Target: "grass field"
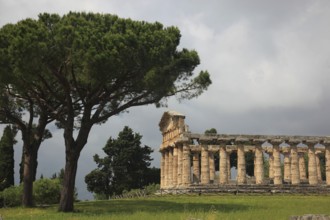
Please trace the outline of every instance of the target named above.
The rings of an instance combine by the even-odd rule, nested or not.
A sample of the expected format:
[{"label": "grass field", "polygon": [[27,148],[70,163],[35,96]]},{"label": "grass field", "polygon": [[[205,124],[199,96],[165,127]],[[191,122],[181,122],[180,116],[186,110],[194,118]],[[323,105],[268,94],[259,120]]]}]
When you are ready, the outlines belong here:
[{"label": "grass field", "polygon": [[76,212],[72,213],[57,213],[57,206],[53,206],[45,208],[34,208],[30,209],[18,208],[4,208],[0,209],[0,214],[3,220],[18,219],[31,219],[35,220],[42,219],[66,219],[70,220],[91,219],[123,219],[139,219],[143,220],[148,219],[165,220],[169,219],[190,220],[241,219],[288,219],[292,215],[315,214],[326,214],[330,215],[330,196],[314,196],[282,195],[273,196],[269,195],[257,196],[253,195],[232,195],[194,196],[171,196],[148,198],[126,199],[107,201],[95,201],[75,203]]}]

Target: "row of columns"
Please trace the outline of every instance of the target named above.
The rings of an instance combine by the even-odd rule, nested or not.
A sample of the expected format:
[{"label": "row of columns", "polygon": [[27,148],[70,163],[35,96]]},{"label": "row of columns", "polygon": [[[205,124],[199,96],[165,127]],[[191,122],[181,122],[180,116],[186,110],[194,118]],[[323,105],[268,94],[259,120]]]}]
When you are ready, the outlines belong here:
[{"label": "row of columns", "polygon": [[[215,183],[215,174],[214,151],[209,150],[208,145],[202,145],[200,152],[195,152],[190,149],[189,145],[181,145],[168,148],[162,151],[161,166],[161,188],[186,187],[192,183],[209,184]],[[301,181],[307,181],[304,155],[298,152],[297,143],[291,143],[290,151],[283,152],[284,160],[284,171],[282,177],[281,162],[280,142],[273,142],[273,148],[272,152],[268,152],[269,156],[269,176],[273,181],[275,185],[281,185],[285,181],[289,182],[294,185],[300,184]],[[308,144],[308,181],[310,185],[316,185],[322,182],[319,157],[315,153],[314,145]],[[219,144],[219,154],[219,184],[228,184],[230,178],[230,157],[225,144]],[[256,184],[264,184],[264,171],[262,143],[257,143],[255,147],[254,170]],[[237,142],[237,184],[246,184],[246,165],[244,147],[243,142]],[[326,162],[326,184],[330,185],[330,148],[328,145],[325,150]],[[191,153],[192,155],[192,171],[191,168]]]}]

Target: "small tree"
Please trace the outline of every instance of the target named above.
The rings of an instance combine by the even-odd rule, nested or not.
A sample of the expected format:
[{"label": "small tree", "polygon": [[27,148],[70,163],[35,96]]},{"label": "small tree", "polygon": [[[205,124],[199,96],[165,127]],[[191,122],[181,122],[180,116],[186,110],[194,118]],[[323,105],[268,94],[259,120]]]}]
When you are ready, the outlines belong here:
[{"label": "small tree", "polygon": [[4,130],[3,135],[0,141],[0,191],[3,191],[4,189],[14,185],[14,144],[16,143],[15,138],[16,134],[16,130],[14,129],[10,126],[6,126]]},{"label": "small tree", "polygon": [[[110,138],[103,149],[107,156],[100,159],[98,155],[94,155],[94,161],[98,164],[98,168],[94,170],[84,178],[85,180],[89,191],[99,194],[105,194],[107,198],[114,194],[121,194],[124,190],[128,191],[132,189],[137,189],[147,185],[150,183],[155,183],[159,182],[159,173],[157,169],[153,168],[149,168],[151,159],[150,154],[154,151],[148,146],[141,147],[141,135],[132,131],[129,127],[125,126],[123,130],[119,134],[117,139]],[[154,179],[153,174],[157,173],[158,177],[158,181]]]},{"label": "small tree", "polygon": [[212,128],[207,130],[203,133],[206,135],[216,135],[217,134],[217,130],[214,128]]}]

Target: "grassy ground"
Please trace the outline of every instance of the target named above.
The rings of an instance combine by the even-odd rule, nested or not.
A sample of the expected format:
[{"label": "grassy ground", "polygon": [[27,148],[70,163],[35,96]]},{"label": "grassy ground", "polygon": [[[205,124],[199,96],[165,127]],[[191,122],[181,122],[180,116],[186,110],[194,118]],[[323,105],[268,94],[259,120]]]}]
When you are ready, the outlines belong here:
[{"label": "grassy ground", "polygon": [[91,219],[124,219],[148,219],[165,220],[169,219],[190,220],[240,219],[288,219],[292,215],[315,214],[326,214],[330,215],[330,196],[297,196],[281,195],[277,196],[265,195],[261,196],[249,195],[240,195],[236,196],[232,195],[218,195],[216,196],[173,196],[150,198],[128,199],[105,201],[82,202],[75,204],[76,213],[57,213],[57,206],[53,206],[45,208],[35,208],[31,209],[13,208],[0,209],[0,214],[3,220],[18,219],[66,219],[70,220]]}]

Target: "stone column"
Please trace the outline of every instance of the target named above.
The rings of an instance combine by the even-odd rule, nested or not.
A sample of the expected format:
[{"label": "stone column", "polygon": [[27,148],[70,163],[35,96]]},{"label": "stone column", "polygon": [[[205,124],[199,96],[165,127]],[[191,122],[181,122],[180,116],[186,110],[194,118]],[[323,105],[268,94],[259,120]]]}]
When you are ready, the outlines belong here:
[{"label": "stone column", "polygon": [[172,176],[173,180],[172,178],[173,186],[176,187],[177,187],[178,173],[178,148],[176,145],[173,149],[173,178]]},{"label": "stone column", "polygon": [[273,155],[274,159],[273,163],[274,177],[274,185],[282,185],[282,178],[281,167],[281,163],[279,147],[280,143],[282,143],[282,141],[280,140],[275,140],[277,141],[272,141],[273,147]]},{"label": "stone column", "polygon": [[206,145],[202,145],[201,152],[201,184],[208,184],[210,183],[210,179],[209,162],[209,157],[208,146]]},{"label": "stone column", "polygon": [[315,154],[316,163],[317,175],[318,182],[320,183],[322,182],[321,169],[319,154]]},{"label": "stone column", "polygon": [[183,148],[182,146],[178,146],[178,163],[177,178],[177,185],[180,186],[182,185],[183,181],[182,182],[183,176],[183,172],[182,174],[183,168]]},{"label": "stone column", "polygon": [[184,145],[183,148],[183,184],[186,188],[187,187],[190,185],[191,181],[190,176],[191,178],[191,167],[190,154],[190,150],[188,145]]},{"label": "stone column", "polygon": [[161,175],[161,179],[160,183],[161,189],[163,189],[165,185],[165,155],[164,151],[161,151],[161,171],[160,169],[161,174],[159,175]]},{"label": "stone column", "polygon": [[256,161],[255,150],[251,152],[255,153],[254,154],[253,161],[253,165],[254,171],[253,172],[255,180],[256,178]]},{"label": "stone column", "polygon": [[274,161],[273,152],[269,152],[269,177],[270,179],[274,179],[274,171],[273,167]]},{"label": "stone column", "polygon": [[326,183],[329,187],[330,185],[330,144],[328,143],[326,144],[325,145],[325,151],[326,167]]},{"label": "stone column", "polygon": [[227,158],[226,146],[227,145],[223,144],[221,146],[220,144],[219,159],[219,183],[222,184],[227,184],[228,182],[228,175]]},{"label": "stone column", "polygon": [[298,157],[297,144],[300,144],[297,142],[290,142],[291,150],[291,182],[293,185],[297,185],[300,184],[300,179],[299,168]]},{"label": "stone column", "polygon": [[308,149],[308,174],[309,184],[312,185],[317,185],[318,183],[317,174],[316,161],[314,145],[317,143],[307,143]]},{"label": "stone column", "polygon": [[193,183],[198,183],[196,184],[200,183],[200,157],[199,152],[195,152],[193,155]]},{"label": "stone column", "polygon": [[246,164],[245,157],[244,146],[242,141],[238,141],[237,144],[237,184],[245,184],[246,182]]},{"label": "stone column", "polygon": [[169,184],[169,151],[167,148],[164,153],[165,153],[165,176],[164,187],[166,187],[167,188]]},{"label": "stone column", "polygon": [[213,185],[215,178],[215,166],[214,157],[214,153],[210,151],[209,152],[209,165],[210,179],[210,183],[212,183]]},{"label": "stone column", "polygon": [[228,175],[228,181],[232,180],[231,179],[231,169],[230,160],[230,156],[231,152],[227,152],[227,161]]},{"label": "stone column", "polygon": [[255,173],[254,175],[256,180],[256,184],[263,184],[264,178],[264,173],[263,158],[263,154],[262,150],[261,143],[257,143],[255,150]]},{"label": "stone column", "polygon": [[169,177],[168,179],[169,183],[168,181],[168,185],[171,189],[173,186],[173,149],[171,146],[169,149],[169,168],[168,173]]},{"label": "stone column", "polygon": [[307,180],[306,173],[306,169],[305,162],[304,153],[298,153],[299,161],[299,166],[300,180],[303,181]]}]

